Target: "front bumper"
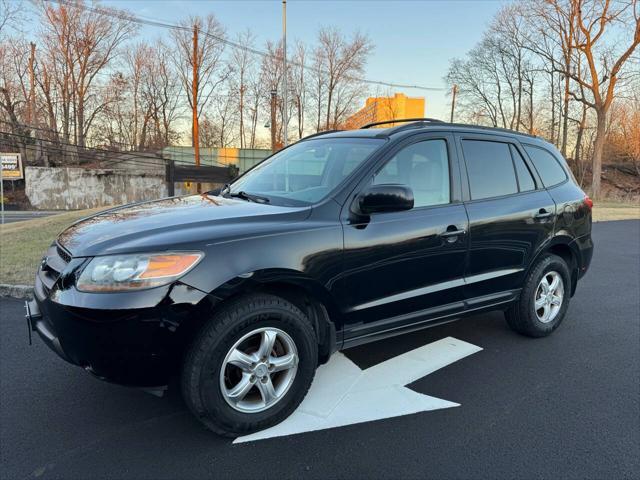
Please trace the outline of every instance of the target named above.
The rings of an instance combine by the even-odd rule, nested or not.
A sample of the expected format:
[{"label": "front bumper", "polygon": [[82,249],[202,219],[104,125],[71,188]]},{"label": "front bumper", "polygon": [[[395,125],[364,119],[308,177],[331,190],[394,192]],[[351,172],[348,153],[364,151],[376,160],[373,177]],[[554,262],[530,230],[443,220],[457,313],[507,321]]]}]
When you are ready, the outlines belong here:
[{"label": "front bumper", "polygon": [[37,275],[34,299],[26,303],[26,316],[30,332],[36,332],[48,347],[64,360],[84,369],[103,380],[130,386],[151,387],[166,385],[171,376],[177,372],[187,337],[198,319],[207,318],[198,309],[207,308],[208,296],[198,290],[179,283],[159,289],[117,294],[102,293],[96,294],[80,292],[71,284],[64,284],[65,273],[50,288],[46,288]]}]

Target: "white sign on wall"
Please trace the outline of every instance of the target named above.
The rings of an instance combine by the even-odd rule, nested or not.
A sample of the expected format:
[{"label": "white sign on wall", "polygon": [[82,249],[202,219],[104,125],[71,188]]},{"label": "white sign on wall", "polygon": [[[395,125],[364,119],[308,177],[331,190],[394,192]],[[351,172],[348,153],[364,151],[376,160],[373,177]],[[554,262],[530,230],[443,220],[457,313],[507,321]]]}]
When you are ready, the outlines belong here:
[{"label": "white sign on wall", "polygon": [[24,178],[24,172],[20,153],[0,153],[1,169],[1,175],[3,180],[20,180]]}]

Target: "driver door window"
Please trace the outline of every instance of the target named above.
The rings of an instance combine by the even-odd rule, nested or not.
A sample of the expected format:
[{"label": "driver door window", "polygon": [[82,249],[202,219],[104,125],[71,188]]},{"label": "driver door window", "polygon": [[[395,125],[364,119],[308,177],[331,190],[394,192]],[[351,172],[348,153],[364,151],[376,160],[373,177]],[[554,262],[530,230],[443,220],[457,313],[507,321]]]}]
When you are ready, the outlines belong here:
[{"label": "driver door window", "polygon": [[442,139],[434,139],[414,143],[402,149],[374,176],[373,184],[402,184],[411,187],[414,197],[414,208],[448,204],[450,200],[450,193],[449,164],[446,141]]}]

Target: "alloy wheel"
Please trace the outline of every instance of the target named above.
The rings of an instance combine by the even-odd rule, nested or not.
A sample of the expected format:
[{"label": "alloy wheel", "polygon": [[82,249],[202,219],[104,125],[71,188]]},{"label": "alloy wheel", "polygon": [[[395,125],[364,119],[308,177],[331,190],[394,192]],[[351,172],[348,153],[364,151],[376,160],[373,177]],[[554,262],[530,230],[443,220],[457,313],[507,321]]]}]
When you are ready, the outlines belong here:
[{"label": "alloy wheel", "polygon": [[560,274],[555,271],[551,271],[544,274],[538,285],[536,290],[534,307],[538,320],[543,323],[550,323],[556,318],[562,307],[564,296],[564,283]]},{"label": "alloy wheel", "polygon": [[277,328],[268,327],[254,330],[240,338],[231,348],[224,359],[220,373],[220,388],[225,401],[235,410],[245,413],[255,413],[263,411],[273,406],[285,396],[293,383],[297,372],[299,358],[295,342],[287,333]]}]

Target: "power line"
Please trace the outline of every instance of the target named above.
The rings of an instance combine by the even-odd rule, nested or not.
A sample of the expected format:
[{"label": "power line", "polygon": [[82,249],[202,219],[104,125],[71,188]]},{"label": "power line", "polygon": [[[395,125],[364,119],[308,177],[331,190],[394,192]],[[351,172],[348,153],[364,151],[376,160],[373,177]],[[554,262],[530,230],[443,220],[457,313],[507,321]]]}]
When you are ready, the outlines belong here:
[{"label": "power line", "polygon": [[[128,13],[84,5],[68,0],[44,0],[47,1],[82,9],[94,13],[130,21],[138,24],[183,31],[191,33],[191,28],[177,24],[173,24],[155,19],[145,18]],[[395,88],[412,89],[428,91],[443,91],[447,89],[440,87],[430,87],[418,85],[403,84],[362,78],[357,77],[347,76],[346,78],[367,84]],[[223,44],[255,54],[264,57],[272,57],[270,53],[256,48],[247,46],[220,36],[202,30],[200,33],[214,39]],[[291,64],[307,70],[316,70],[303,63],[289,61]]]},{"label": "power line", "polygon": [[[35,139],[28,135],[21,134],[0,130],[0,136],[5,135],[24,140],[37,141],[48,144],[43,147],[47,152],[76,157],[85,161],[116,164],[127,162],[132,164],[143,165],[153,167],[159,167],[157,161],[167,162],[172,161],[179,164],[194,165],[192,161],[178,159],[140,152],[115,151],[111,150],[93,147],[80,147],[79,145],[61,141],[41,139]],[[88,155],[89,152],[120,157],[116,159],[96,158]],[[237,160],[238,157],[227,155],[216,155],[216,159],[226,159]],[[226,167],[228,165],[212,159],[212,166],[219,166]],[[29,150],[35,150],[39,147],[29,144],[24,144],[24,147]],[[63,147],[75,148],[75,151]],[[86,153],[81,153],[83,149]],[[1,120],[2,123],[8,123]]]},{"label": "power line", "polygon": [[[125,151],[108,150],[108,149],[97,147],[81,147],[77,144],[55,140],[43,139],[39,139],[26,135],[0,130],[0,134],[4,134],[11,135],[34,141],[39,140],[77,148],[82,148],[107,153],[125,155],[134,155],[138,157],[144,156],[155,159],[160,157],[133,150]],[[21,123],[17,125],[26,130],[35,130],[51,134],[57,134],[59,137],[64,135],[64,133],[53,129],[33,126]],[[121,142],[113,142],[119,145],[133,149],[138,148],[137,146]],[[236,159],[239,157],[228,155],[219,155],[218,153],[217,158]],[[194,148],[189,146],[169,145],[165,148]],[[11,126],[13,123],[0,119],[0,123]],[[227,147],[201,147],[205,149],[218,149]],[[181,163],[192,163],[190,162],[182,161]]]}]

